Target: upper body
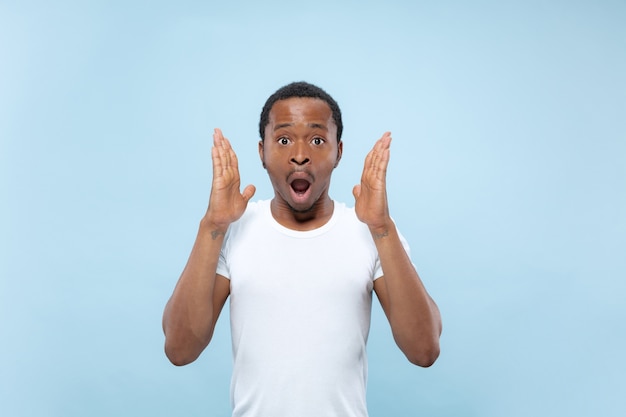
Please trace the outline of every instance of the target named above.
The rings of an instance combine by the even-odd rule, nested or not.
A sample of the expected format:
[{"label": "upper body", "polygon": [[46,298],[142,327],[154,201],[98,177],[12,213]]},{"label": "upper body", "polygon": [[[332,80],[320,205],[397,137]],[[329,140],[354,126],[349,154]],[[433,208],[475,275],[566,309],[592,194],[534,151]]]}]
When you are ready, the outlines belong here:
[{"label": "upper body", "polygon": [[231,387],[232,416],[284,416],[315,417],[320,416],[365,417],[367,413],[365,397],[367,372],[366,347],[370,324],[372,293],[375,280],[383,275],[375,246],[366,226],[357,219],[354,210],[334,201],[334,211],[327,223],[313,230],[297,231],[282,226],[271,215],[269,200],[249,204],[243,216],[231,225],[223,243],[217,273],[230,281],[230,314],[233,351],[233,373]]},{"label": "upper body", "polygon": [[[315,231],[329,224],[335,212],[335,204],[328,194],[333,169],[338,165],[343,151],[341,115],[337,103],[321,89],[305,83],[294,83],[282,88],[268,99],[261,116],[259,154],[274,189],[274,196],[267,208],[274,222],[286,230],[297,232]],[[236,154],[227,139],[216,128],[212,153],[213,167],[213,183],[207,212],[201,221],[197,237],[187,264],[165,309],[163,323],[166,340],[166,354],[174,364],[183,365],[196,359],[210,341],[216,321],[227,298],[232,293],[231,305],[237,302],[235,298],[240,288],[228,279],[224,262],[220,267],[220,254],[229,251],[225,239],[230,227],[242,217],[256,188],[250,185],[241,190]],[[374,251],[383,274],[372,278],[371,284],[389,321],[396,343],[411,362],[421,366],[430,366],[438,357],[441,320],[437,306],[428,294],[413,265],[390,215],[387,200],[385,179],[392,136],[387,132],[376,143],[366,159],[361,180],[353,189],[355,200],[354,214],[369,235],[367,240]],[[270,311],[275,308],[276,288],[264,287]],[[278,260],[272,271],[285,271],[289,263]],[[338,282],[329,284],[333,291],[339,291],[342,285]],[[299,254],[313,256],[324,249],[315,247],[313,254]],[[299,331],[308,334],[304,325]],[[238,329],[233,328],[235,342]],[[279,251],[289,248],[284,246],[274,250]],[[354,239],[345,245],[357,244]],[[332,270],[335,264],[331,264],[326,270]],[[318,310],[315,314],[327,314]],[[260,366],[256,363],[245,366]]]}]

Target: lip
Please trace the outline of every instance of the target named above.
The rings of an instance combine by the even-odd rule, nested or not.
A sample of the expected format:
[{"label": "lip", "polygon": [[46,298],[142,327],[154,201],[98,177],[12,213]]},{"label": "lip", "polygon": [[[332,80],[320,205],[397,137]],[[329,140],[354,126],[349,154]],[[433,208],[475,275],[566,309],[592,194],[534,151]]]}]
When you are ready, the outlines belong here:
[{"label": "lip", "polygon": [[311,185],[314,181],[314,176],[309,173],[305,171],[293,171],[288,175],[287,180],[288,184],[292,184],[294,180],[305,180],[309,182]]}]

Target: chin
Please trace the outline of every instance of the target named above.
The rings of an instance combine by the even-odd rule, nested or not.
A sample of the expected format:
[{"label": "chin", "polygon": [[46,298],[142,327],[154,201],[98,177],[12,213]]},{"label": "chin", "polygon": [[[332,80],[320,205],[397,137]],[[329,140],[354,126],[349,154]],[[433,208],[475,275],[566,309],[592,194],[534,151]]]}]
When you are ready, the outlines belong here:
[{"label": "chin", "polygon": [[300,203],[296,207],[295,203],[288,203],[288,205],[291,211],[297,213],[301,213],[303,214],[312,211],[315,206],[315,204],[311,204],[309,205]]}]

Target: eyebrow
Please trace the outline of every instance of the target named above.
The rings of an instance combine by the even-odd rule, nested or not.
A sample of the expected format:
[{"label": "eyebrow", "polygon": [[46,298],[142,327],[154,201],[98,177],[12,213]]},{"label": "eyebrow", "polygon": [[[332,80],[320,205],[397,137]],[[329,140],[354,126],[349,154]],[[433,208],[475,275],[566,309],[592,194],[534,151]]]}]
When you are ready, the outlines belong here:
[{"label": "eyebrow", "polygon": [[[311,128],[324,130],[327,131],[328,129],[325,124],[315,123],[308,123],[307,126]],[[274,127],[274,131],[276,131],[282,128],[291,127],[295,124],[291,123],[284,123],[282,124],[277,125]]]}]

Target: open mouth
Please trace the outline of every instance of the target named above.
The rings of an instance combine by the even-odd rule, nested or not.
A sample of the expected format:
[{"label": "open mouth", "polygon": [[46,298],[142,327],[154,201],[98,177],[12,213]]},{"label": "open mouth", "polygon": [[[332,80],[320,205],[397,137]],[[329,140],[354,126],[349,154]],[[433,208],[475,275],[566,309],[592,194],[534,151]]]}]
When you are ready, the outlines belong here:
[{"label": "open mouth", "polygon": [[295,179],[290,184],[292,189],[296,194],[301,195],[305,194],[307,190],[308,190],[310,186],[310,182],[304,179]]}]

